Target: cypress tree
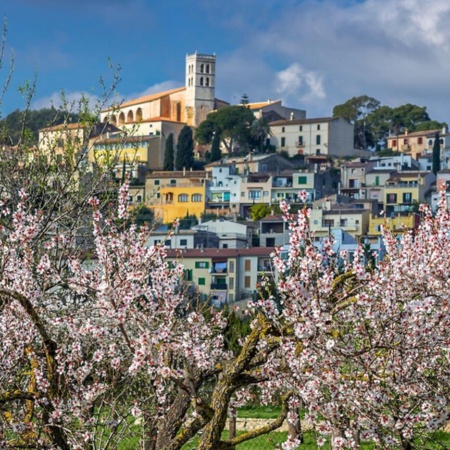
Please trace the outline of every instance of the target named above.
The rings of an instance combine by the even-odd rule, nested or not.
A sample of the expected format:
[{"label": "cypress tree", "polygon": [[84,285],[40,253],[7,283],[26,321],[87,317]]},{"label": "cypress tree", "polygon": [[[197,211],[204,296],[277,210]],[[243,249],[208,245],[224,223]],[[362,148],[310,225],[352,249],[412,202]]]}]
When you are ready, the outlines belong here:
[{"label": "cypress tree", "polygon": [[217,130],[212,141],[210,160],[212,162],[217,161],[221,159],[220,140],[220,134]]},{"label": "cypress tree", "polygon": [[192,130],[189,126],[184,126],[180,132],[178,139],[177,146],[175,161],[175,166],[176,170],[181,170],[184,168],[189,169],[193,166],[194,160],[194,144]]},{"label": "cypress tree", "polygon": [[174,169],[174,143],[173,134],[171,133],[168,137],[166,141],[165,150],[163,169],[163,170],[168,171],[173,171]]},{"label": "cypress tree", "polygon": [[432,155],[432,172],[436,175],[437,173],[440,169],[440,153],[441,149],[440,148],[439,134],[438,131],[435,135],[435,136]]}]

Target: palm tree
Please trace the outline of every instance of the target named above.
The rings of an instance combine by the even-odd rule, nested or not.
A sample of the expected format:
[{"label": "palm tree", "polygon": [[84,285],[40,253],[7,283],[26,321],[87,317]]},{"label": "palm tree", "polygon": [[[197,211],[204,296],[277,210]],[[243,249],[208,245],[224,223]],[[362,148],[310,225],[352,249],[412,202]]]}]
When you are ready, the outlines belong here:
[{"label": "palm tree", "polygon": [[269,125],[268,121],[264,118],[260,118],[254,120],[251,126],[250,131],[251,136],[258,144],[259,151],[261,152],[264,146],[264,142],[266,138],[272,136],[272,132]]}]

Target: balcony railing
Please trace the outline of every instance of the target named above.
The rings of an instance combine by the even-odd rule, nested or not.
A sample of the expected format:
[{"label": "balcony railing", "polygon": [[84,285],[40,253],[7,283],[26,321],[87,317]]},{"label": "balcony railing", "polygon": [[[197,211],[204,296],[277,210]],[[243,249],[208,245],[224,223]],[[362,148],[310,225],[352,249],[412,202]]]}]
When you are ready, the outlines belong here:
[{"label": "balcony railing", "polygon": [[227,286],[226,284],[218,283],[211,283],[210,288],[212,290],[227,290]]}]

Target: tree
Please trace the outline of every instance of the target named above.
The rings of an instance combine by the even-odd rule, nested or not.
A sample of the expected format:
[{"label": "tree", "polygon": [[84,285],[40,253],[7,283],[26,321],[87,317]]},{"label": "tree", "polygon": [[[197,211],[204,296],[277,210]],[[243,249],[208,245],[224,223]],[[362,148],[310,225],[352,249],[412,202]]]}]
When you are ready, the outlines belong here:
[{"label": "tree", "polygon": [[427,206],[421,205],[423,223],[416,232],[407,232],[399,238],[383,226],[382,233],[387,255],[373,267],[366,266],[363,246],[359,247],[352,262],[347,261],[345,252],[336,253],[332,240],[326,240],[319,249],[309,229],[308,210],[301,211],[296,218],[289,213],[288,205],[283,203],[282,208],[292,231],[288,260],[279,248],[274,263],[283,277],[277,286],[283,308],[282,315],[286,326],[282,351],[290,370],[295,391],[303,400],[309,418],[322,433],[330,435],[333,449],[358,448],[360,440],[371,440],[377,448],[403,449],[422,448],[428,432],[442,426],[447,420],[449,361],[446,344],[450,337],[448,329],[449,289],[447,282],[450,271],[446,266],[447,246],[450,250],[450,236],[444,230],[448,229],[449,217],[445,199],[443,195],[435,218]]},{"label": "tree", "polygon": [[265,140],[272,134],[269,124],[265,118],[260,118],[255,120],[254,120],[251,126],[250,133],[251,136],[255,141],[259,151],[262,152],[265,144]]},{"label": "tree", "polygon": [[174,169],[174,144],[173,135],[174,134],[170,133],[166,141],[165,150],[164,161],[163,170],[168,171],[173,171]]},{"label": "tree", "polygon": [[241,105],[245,105],[244,106],[249,104],[249,100],[248,95],[244,93],[241,98],[240,103]]},{"label": "tree", "polygon": [[355,147],[365,149],[374,144],[370,133],[370,129],[367,125],[366,120],[368,115],[378,109],[381,103],[375,98],[364,95],[358,97],[354,97],[348,100],[344,103],[333,108],[333,117],[341,117],[346,119],[353,123],[355,127],[354,134],[355,132]]},{"label": "tree", "polygon": [[189,169],[193,166],[194,162],[194,143],[193,139],[192,130],[189,126],[184,126],[181,130],[178,138],[176,155],[175,160],[175,170],[181,170],[184,168]]},{"label": "tree", "polygon": [[439,132],[436,132],[435,134],[433,147],[432,154],[432,172],[436,175],[439,170],[440,170],[441,154],[441,148],[440,143]]},{"label": "tree", "polygon": [[254,120],[254,116],[251,110],[240,105],[235,105],[222,108],[217,111],[208,114],[206,120],[202,122],[196,130],[195,138],[198,143],[203,145],[210,144],[215,134],[219,134],[223,145],[227,149],[228,153],[232,153],[237,145],[247,150],[252,145],[252,139],[250,133],[251,126]]},{"label": "tree", "polygon": [[447,124],[431,120],[426,110],[427,108],[411,104],[407,104],[392,108],[385,105],[381,105],[379,101],[366,95],[358,97],[354,97],[341,104],[334,107],[333,112],[333,117],[341,117],[345,118],[354,124],[355,147],[364,149],[386,147],[387,136],[403,134],[406,129],[411,132],[436,129],[440,129]]},{"label": "tree", "polygon": [[219,160],[221,159],[220,140],[220,135],[219,133],[215,133],[212,141],[210,158],[210,162],[214,162]]}]

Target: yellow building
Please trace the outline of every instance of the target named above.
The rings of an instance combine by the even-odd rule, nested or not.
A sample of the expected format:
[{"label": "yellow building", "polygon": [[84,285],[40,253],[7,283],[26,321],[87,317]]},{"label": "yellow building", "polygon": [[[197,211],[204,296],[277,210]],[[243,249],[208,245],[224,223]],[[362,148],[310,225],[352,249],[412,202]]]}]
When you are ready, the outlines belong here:
[{"label": "yellow building", "polygon": [[169,223],[184,217],[189,214],[198,217],[205,212],[205,205],[210,196],[210,180],[206,171],[156,171],[148,175],[146,179],[146,202],[147,206],[153,209],[155,214],[155,218],[165,223]]},{"label": "yellow building", "polygon": [[403,171],[393,174],[386,182],[384,193],[384,209],[387,217],[392,217],[399,214],[407,215],[412,211],[415,204],[425,202],[425,195],[430,189],[432,182],[436,179],[435,175],[429,172],[417,171]]},{"label": "yellow building", "polygon": [[420,222],[420,217],[417,213],[413,213],[406,215],[394,215],[393,217],[377,216],[371,216],[369,226],[369,236],[376,236],[381,235],[381,228],[383,224],[390,230],[392,231],[401,233],[407,230],[417,228]]}]

